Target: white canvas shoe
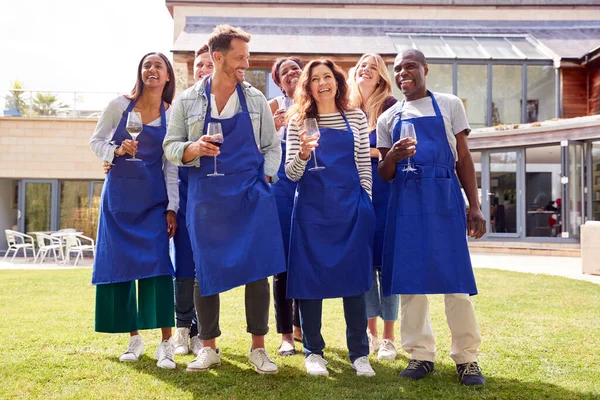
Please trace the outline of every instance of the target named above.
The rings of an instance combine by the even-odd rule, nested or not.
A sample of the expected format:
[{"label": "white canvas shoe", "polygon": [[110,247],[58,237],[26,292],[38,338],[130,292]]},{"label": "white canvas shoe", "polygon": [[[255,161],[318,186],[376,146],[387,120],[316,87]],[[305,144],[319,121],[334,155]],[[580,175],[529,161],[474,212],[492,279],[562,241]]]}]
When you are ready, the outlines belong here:
[{"label": "white canvas shoe", "polygon": [[352,364],[354,369],[356,370],[357,376],[366,376],[370,377],[375,376],[375,372],[372,368],[369,361],[367,356],[363,356],[355,360]]},{"label": "white canvas shoe", "polygon": [[327,362],[321,355],[316,354],[312,354],[305,358],[305,364],[307,371],[308,375],[319,376],[328,376],[329,374],[326,366]]},{"label": "white canvas shoe", "polygon": [[196,357],[200,351],[203,347],[201,339],[197,336],[198,335],[194,336],[190,339],[190,347],[192,352]]},{"label": "white canvas shoe", "polygon": [[157,359],[157,366],[164,369],[176,369],[176,364],[174,360],[174,346],[169,339],[166,341],[162,341],[158,347],[155,354],[155,358]]},{"label": "white canvas shoe", "polygon": [[394,361],[397,356],[397,349],[393,341],[388,339],[384,339],[381,343],[379,347],[377,358],[380,361],[384,360],[387,361]]},{"label": "white canvas shoe", "polygon": [[220,351],[218,348],[216,351],[209,347],[203,347],[199,352],[196,358],[192,362],[187,365],[186,371],[191,372],[202,372],[207,370],[213,367],[221,365]]},{"label": "white canvas shoe", "polygon": [[251,350],[248,357],[249,362],[259,374],[274,374],[278,373],[278,368],[276,364],[271,360],[264,348],[256,348],[258,349]]},{"label": "white canvas shoe", "polygon": [[138,335],[131,336],[129,342],[127,350],[120,356],[120,362],[133,362],[138,361],[139,357],[143,354],[144,348],[143,341],[141,335],[137,334]]},{"label": "white canvas shoe", "polygon": [[174,346],[174,355],[184,355],[189,353],[189,340],[190,328],[181,327],[176,329],[176,331],[172,339],[172,342]]}]

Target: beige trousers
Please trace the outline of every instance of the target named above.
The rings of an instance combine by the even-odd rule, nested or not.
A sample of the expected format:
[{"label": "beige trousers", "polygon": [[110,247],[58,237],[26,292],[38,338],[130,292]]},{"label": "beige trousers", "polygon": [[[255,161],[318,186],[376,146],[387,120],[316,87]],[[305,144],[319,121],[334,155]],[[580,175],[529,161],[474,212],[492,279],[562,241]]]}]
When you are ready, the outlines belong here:
[{"label": "beige trousers", "polygon": [[[409,354],[411,359],[429,361],[433,362],[436,354],[435,341],[429,311],[429,302],[426,295],[401,295],[401,346]],[[445,311],[452,338],[450,357],[458,364],[476,361],[479,353],[478,349],[481,342],[481,336],[473,305],[468,294],[444,294]]]}]

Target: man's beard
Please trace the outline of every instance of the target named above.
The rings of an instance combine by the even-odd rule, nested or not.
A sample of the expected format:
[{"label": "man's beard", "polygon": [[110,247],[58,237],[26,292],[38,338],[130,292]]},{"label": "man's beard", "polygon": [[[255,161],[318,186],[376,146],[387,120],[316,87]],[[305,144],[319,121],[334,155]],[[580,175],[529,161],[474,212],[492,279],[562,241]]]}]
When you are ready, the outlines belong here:
[{"label": "man's beard", "polygon": [[223,66],[223,70],[225,74],[231,77],[238,83],[242,83],[244,80],[245,75],[240,78],[238,74],[237,73],[237,69],[229,66],[226,62],[225,62]]}]

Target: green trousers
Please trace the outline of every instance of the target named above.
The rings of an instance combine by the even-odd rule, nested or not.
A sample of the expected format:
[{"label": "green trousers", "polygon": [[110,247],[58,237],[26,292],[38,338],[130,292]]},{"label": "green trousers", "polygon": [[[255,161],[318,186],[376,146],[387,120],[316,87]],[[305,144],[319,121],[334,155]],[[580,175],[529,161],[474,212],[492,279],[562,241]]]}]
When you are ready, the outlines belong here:
[{"label": "green trousers", "polygon": [[174,316],[174,294],[172,277],[169,275],[137,280],[137,299],[135,281],[131,281],[119,283],[96,285],[96,298],[95,331],[110,333],[125,333],[139,330],[172,327],[175,325]]}]

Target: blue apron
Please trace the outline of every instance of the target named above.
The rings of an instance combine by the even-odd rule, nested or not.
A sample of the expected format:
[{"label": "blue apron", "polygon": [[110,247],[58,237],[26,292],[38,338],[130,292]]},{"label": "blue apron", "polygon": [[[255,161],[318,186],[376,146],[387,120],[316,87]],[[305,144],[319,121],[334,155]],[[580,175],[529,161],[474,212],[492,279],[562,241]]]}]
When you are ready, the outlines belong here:
[{"label": "blue apron", "polygon": [[211,117],[210,79],[206,85],[206,94],[208,101],[204,127],[206,133],[208,122],[221,122],[224,139],[218,159],[218,171],[225,175],[220,177],[206,176],[213,171],[212,157],[203,157],[199,168],[190,168],[187,211],[187,224],[193,251],[200,292],[202,296],[210,296],[285,271],[285,259],[275,199],[271,188],[264,175],[264,159],[258,150],[245,98],[239,83],[236,88],[242,111],[232,118],[218,119]]},{"label": "blue apron", "polygon": [[461,293],[476,294],[477,290],[467,244],[466,207],[455,171],[455,160],[447,140],[444,121],[434,96],[429,92],[436,115],[402,121],[399,114],[393,130],[393,142],[399,141],[402,122],[410,122],[414,124],[418,142],[417,151],[412,160],[417,169],[417,173],[401,171],[408,161],[397,162],[389,205],[384,246],[382,284],[384,295],[397,294],[440,294]]},{"label": "blue apron", "polygon": [[[163,153],[162,144],[166,131],[166,121],[164,106],[161,101],[161,126],[143,126],[143,130],[137,139],[139,143],[136,156],[144,161],[138,162],[128,162],[129,155],[117,157],[113,160],[114,165],[109,172],[104,183],[101,201],[97,241],[97,248],[92,277],[92,284],[110,284],[173,274],[173,269],[169,254],[169,239],[167,231],[166,218],[168,199],[163,172]],[[113,137],[114,143],[119,145],[126,139],[132,139],[125,128],[128,112],[133,110],[136,101],[131,101],[123,115]]]},{"label": "blue apron", "polygon": [[[285,175],[285,163],[286,145],[284,141],[281,142],[282,150],[282,158],[278,173],[279,180],[272,186],[276,201],[282,235],[285,254],[286,264],[287,266],[290,239],[291,219],[293,207],[297,184],[297,182],[292,181]],[[286,141],[287,129],[284,128],[284,133],[283,137]]]},{"label": "blue apron", "polygon": [[188,189],[188,178],[189,168],[185,167],[178,167],[179,185],[179,207],[177,215],[177,229],[173,239],[173,262],[175,269],[175,278],[192,278],[196,277],[194,263],[193,254],[186,222],[186,213]]},{"label": "blue apron", "polygon": [[317,155],[319,164],[326,168],[320,171],[309,171],[315,160],[310,160],[302,177],[298,183],[297,195],[293,211],[288,270],[287,297],[295,299],[316,299],[346,297],[362,294],[368,291],[372,284],[372,249],[375,221],[375,217],[371,201],[368,194],[360,185],[360,180],[354,157],[354,135],[345,116],[347,129],[320,128],[321,133]]},{"label": "blue apron", "polygon": [[[391,189],[391,184],[382,180],[378,173],[378,158],[371,158],[372,172],[372,201],[376,218],[375,232],[373,246],[373,265],[380,268],[382,264],[382,257],[384,238],[387,210]],[[369,136],[371,148],[376,148],[376,143],[377,137],[376,130],[373,130]]]}]

